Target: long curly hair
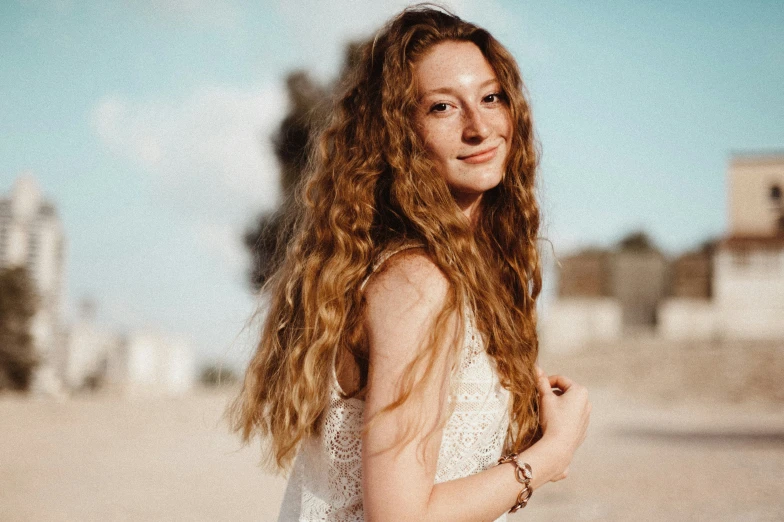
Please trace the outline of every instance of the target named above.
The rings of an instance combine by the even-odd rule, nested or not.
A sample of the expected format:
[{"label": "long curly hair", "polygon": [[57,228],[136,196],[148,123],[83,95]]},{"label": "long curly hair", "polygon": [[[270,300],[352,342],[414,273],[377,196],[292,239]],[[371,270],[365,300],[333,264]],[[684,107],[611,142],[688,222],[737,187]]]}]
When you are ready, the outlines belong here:
[{"label": "long curly hair", "polygon": [[[541,288],[540,260],[536,244],[540,218],[534,192],[538,155],[530,111],[519,70],[512,55],[485,30],[433,5],[411,6],[387,23],[372,41],[366,43],[337,100],[330,121],[320,136],[309,166],[310,171],[299,192],[291,238],[275,272],[262,290],[270,297],[258,348],[248,367],[242,390],[232,406],[232,423],[245,442],[260,435],[267,450],[265,456],[281,470],[288,469],[302,439],[320,433],[320,423],[329,404],[336,361],[341,354],[351,355],[360,371],[360,391],[367,385],[368,349],[363,317],[365,305],[362,287],[378,256],[393,245],[416,242],[451,284],[446,303],[430,337],[407,370],[398,399],[377,415],[401,406],[422,384],[423,369],[432,365],[434,351],[446,334],[446,317],[468,309],[484,339],[487,353],[494,359],[502,386],[510,391],[510,425],[505,446],[510,450],[523,450],[539,435],[535,367],[538,350],[535,303]],[[481,214],[474,225],[461,213],[443,177],[438,173],[412,123],[417,103],[414,65],[432,46],[445,41],[474,42],[498,77],[514,128],[502,183],[483,195]],[[454,362],[463,340],[449,347]]]}]

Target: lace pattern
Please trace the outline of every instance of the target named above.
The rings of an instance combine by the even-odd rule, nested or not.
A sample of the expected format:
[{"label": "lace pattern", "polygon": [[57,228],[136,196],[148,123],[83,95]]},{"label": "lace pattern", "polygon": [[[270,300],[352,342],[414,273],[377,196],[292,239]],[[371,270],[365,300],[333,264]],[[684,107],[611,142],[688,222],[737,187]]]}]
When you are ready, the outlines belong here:
[{"label": "lace pattern", "polygon": [[[358,399],[342,399],[336,387],[323,421],[321,438],[310,438],[302,444],[289,480],[278,522],[302,521],[360,522],[364,520],[362,505],[361,476],[361,433],[364,402]],[[444,428],[437,464],[435,483],[462,478],[482,471],[493,465],[501,455],[508,425],[509,392],[501,386],[492,360],[485,351],[483,343],[473,324],[470,315],[465,316],[465,335],[457,372],[451,386],[450,400],[451,414]],[[505,521],[507,515],[503,515],[496,521]]]},{"label": "lace pattern", "polygon": [[342,399],[336,389],[332,395],[329,408],[322,423],[322,434],[320,438],[311,438],[303,442],[298,454],[288,483],[279,517],[280,522],[305,521],[363,522],[361,479],[361,433],[364,402],[358,399]]},{"label": "lace pattern", "polygon": [[438,460],[435,484],[471,475],[486,469],[495,464],[501,456],[509,422],[508,414],[509,392],[501,386],[491,359],[486,353],[481,338],[470,320],[466,319],[466,328],[463,355],[459,363],[458,376],[452,387],[451,396],[453,410],[444,430]]}]

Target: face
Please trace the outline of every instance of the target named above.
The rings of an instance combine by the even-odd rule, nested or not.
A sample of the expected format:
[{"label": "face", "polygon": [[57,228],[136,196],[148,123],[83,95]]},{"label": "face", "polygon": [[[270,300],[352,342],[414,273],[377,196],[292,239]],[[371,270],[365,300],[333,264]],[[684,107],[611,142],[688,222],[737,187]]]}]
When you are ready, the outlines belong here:
[{"label": "face", "polygon": [[512,126],[508,105],[494,71],[478,47],[470,42],[446,41],[433,46],[414,66],[414,74],[418,92],[418,104],[415,120],[419,134],[439,172],[446,180],[461,210],[471,219],[478,207],[484,192],[497,186],[503,180],[505,161],[508,154]]}]

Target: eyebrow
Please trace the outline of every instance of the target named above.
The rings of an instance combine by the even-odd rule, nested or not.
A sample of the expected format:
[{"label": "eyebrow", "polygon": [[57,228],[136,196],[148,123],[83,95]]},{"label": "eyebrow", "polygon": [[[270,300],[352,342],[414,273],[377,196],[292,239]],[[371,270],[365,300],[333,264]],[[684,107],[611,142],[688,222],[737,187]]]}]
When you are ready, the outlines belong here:
[{"label": "eyebrow", "polygon": [[[454,92],[454,89],[451,87],[441,87],[429,90],[422,93],[420,97],[424,97],[433,94],[450,94]],[[496,78],[492,78],[483,82],[479,85],[479,89],[483,89],[488,86],[494,84],[498,84],[500,87],[500,81]]]}]

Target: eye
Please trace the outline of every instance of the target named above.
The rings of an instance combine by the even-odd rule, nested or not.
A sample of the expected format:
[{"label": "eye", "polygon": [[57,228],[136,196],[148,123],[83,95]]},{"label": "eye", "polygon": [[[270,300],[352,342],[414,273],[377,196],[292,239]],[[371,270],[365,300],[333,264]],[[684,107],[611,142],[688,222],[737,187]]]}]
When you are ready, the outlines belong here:
[{"label": "eye", "polygon": [[495,93],[493,93],[486,96],[483,100],[486,103],[500,103],[505,101],[505,97],[503,93],[499,92]]},{"label": "eye", "polygon": [[448,110],[448,105],[442,101],[431,106],[430,111],[431,112],[443,112],[447,110]]}]

